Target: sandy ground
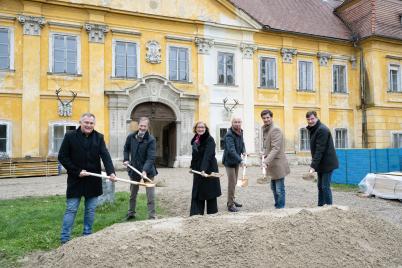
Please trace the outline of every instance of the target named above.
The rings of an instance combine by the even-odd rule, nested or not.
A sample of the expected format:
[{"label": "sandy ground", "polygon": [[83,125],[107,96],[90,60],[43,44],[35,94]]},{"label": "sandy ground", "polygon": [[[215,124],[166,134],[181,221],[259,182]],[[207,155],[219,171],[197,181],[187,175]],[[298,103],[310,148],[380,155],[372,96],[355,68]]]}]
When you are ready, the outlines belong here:
[{"label": "sandy ground", "polygon": [[[335,205],[348,206],[349,210],[331,209],[316,209],[317,191],[315,183],[302,180],[302,175],[309,169],[305,166],[294,166],[291,173],[286,179],[286,210],[277,210],[273,209],[273,196],[268,184],[257,184],[256,180],[260,175],[260,169],[254,167],[248,168],[249,187],[236,189],[237,201],[244,204],[239,213],[229,213],[226,209],[227,181],[225,176],[221,180],[223,195],[218,199],[219,211],[218,215],[188,217],[192,183],[192,178],[187,169],[159,169],[158,180],[165,180],[166,187],[156,187],[159,205],[166,209],[168,216],[156,221],[132,222],[115,225],[88,237],[78,238],[55,250],[48,253],[39,253],[25,258],[23,265],[30,267],[81,267],[85,266],[96,267],[186,267],[190,266],[207,267],[227,266],[236,267],[291,267],[308,265],[312,267],[325,266],[366,266],[397,267],[402,265],[402,202],[360,197],[354,192],[333,192]],[[6,179],[0,180],[0,199],[6,199],[25,196],[64,195],[66,184],[66,175],[56,177],[40,178]],[[116,183],[116,191],[128,191],[128,184]],[[126,172],[118,172],[119,177],[127,178]]]}]

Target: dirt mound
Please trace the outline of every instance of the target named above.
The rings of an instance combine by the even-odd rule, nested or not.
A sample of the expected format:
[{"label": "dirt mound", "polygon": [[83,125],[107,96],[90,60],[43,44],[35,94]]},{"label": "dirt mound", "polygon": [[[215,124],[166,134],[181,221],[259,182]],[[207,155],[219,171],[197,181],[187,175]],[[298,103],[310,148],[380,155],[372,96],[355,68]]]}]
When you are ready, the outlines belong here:
[{"label": "dirt mound", "polygon": [[402,264],[402,230],[395,225],[374,217],[354,211],[338,208],[325,207],[310,209],[286,209],[278,211],[258,213],[242,213],[212,216],[199,216],[188,218],[171,218],[152,221],[124,223],[113,226],[90,236],[76,239],[53,251],[29,258],[23,265],[27,267],[188,267],[301,267],[305,266],[312,267],[368,267],[397,267]]}]

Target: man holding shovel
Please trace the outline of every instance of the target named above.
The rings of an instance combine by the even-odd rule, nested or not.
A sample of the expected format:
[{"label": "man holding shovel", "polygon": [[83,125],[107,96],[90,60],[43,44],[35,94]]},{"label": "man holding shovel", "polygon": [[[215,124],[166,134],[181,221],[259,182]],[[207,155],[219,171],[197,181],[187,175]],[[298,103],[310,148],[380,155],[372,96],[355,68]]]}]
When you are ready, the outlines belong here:
[{"label": "man holding shovel", "polygon": [[[139,130],[128,135],[124,148],[124,160],[123,164],[127,166],[130,165],[142,173],[142,177],[132,169],[128,169],[128,173],[131,179],[135,181],[139,181],[143,178],[148,178],[151,180],[158,174],[155,166],[156,144],[156,140],[149,132],[149,119],[146,117],[140,117],[138,124]],[[156,219],[155,202],[155,187],[146,187],[147,202],[148,208],[148,219]],[[136,200],[139,188],[139,185],[135,185],[131,184],[130,187],[131,194],[129,204],[129,209],[125,220],[130,220],[135,218]]]},{"label": "man holding shovel", "polygon": [[223,155],[222,162],[225,167],[228,178],[228,193],[227,206],[229,212],[238,212],[238,207],[242,207],[242,204],[235,202],[235,188],[238,177],[239,165],[244,164],[243,160],[241,156],[245,153],[245,146],[243,138],[243,131],[241,128],[242,120],[237,117],[233,117],[231,124],[231,128],[229,128],[224,138],[224,151]]},{"label": "man holding shovel", "polygon": [[80,202],[82,196],[85,197],[85,206],[83,235],[88,235],[92,233],[92,227],[94,220],[97,203],[97,197],[102,195],[102,182],[101,178],[90,176],[85,172],[101,173],[101,159],[110,178],[113,181],[115,177],[115,172],[111,158],[105,144],[104,138],[102,134],[94,130],[95,122],[95,116],[90,113],[84,113],[79,120],[80,126],[77,130],[66,133],[59,151],[58,159],[67,171],[68,177],[67,176],[66,209],[64,216],[61,237],[61,243],[63,244],[69,241],[71,231]]},{"label": "man holding shovel", "polygon": [[268,110],[261,111],[261,117],[264,124],[262,128],[263,138],[263,152],[265,156],[263,163],[262,161],[263,168],[266,168],[267,175],[271,178],[271,188],[274,196],[275,204],[275,209],[280,209],[285,207],[285,187],[284,180],[285,176],[289,174],[290,170],[286,156],[284,152],[284,148],[283,135],[281,130],[273,124],[273,115],[272,111]]}]

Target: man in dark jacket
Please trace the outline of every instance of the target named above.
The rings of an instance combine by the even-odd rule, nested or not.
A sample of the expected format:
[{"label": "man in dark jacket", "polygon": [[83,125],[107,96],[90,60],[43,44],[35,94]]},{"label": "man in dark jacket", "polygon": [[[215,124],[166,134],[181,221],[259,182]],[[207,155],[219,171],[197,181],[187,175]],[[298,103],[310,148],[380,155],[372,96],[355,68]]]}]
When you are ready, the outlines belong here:
[{"label": "man in dark jacket", "polygon": [[[141,172],[143,176],[145,176],[152,180],[158,174],[155,166],[156,146],[156,139],[148,132],[149,126],[149,118],[143,117],[139,119],[138,126],[139,130],[128,135],[124,148],[124,163],[125,165],[129,164]],[[156,219],[155,204],[155,187],[146,187],[146,192],[148,203],[148,219]],[[136,200],[139,187],[140,186],[131,184],[130,189],[131,193],[128,214],[127,212],[126,220],[135,219]],[[129,168],[128,173],[131,179],[135,181],[140,181],[142,177]]]},{"label": "man in dark jacket", "polygon": [[306,128],[308,129],[310,136],[310,148],[312,157],[312,161],[310,167],[310,173],[317,172],[318,178],[317,187],[318,185],[318,206],[328,205],[332,205],[332,194],[330,186],[331,180],[332,172],[339,167],[333,140],[331,133],[327,126],[326,126],[320,122],[315,111],[310,111],[306,113],[306,117],[308,125]]},{"label": "man in dark jacket", "polygon": [[228,178],[228,193],[227,206],[229,212],[236,212],[238,211],[237,207],[242,207],[242,204],[235,201],[235,188],[238,177],[239,166],[242,162],[244,164],[241,156],[245,153],[245,146],[243,138],[243,130],[241,129],[242,119],[235,117],[232,120],[232,126],[228,130],[224,138],[224,151],[223,155],[222,162],[225,167]]},{"label": "man in dark jacket", "polygon": [[115,177],[115,172],[110,155],[106,147],[103,135],[94,130],[95,122],[95,116],[90,113],[86,113],[81,116],[80,123],[80,127],[75,131],[70,132],[65,134],[58,156],[59,161],[67,171],[68,176],[67,181],[67,202],[66,210],[64,215],[61,236],[61,243],[66,243],[70,238],[71,231],[80,202],[82,196],[85,197],[85,207],[83,235],[88,235],[92,233],[92,226],[94,221],[95,211],[97,204],[97,197],[102,195],[102,179],[97,177],[89,176],[85,172],[101,173],[101,165],[100,160],[101,158],[107,173],[111,178],[112,181]]}]

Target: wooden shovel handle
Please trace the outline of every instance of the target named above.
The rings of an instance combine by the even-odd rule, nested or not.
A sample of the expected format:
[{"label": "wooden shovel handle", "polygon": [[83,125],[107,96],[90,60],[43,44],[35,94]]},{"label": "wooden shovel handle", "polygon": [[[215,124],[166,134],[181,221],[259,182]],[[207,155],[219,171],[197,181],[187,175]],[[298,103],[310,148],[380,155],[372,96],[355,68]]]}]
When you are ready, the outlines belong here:
[{"label": "wooden shovel handle", "polygon": [[[145,183],[138,182],[129,180],[116,177],[115,176],[115,180],[118,181],[124,182],[132,184],[137,185],[148,187],[155,187],[155,184]],[[110,179],[110,176],[94,173],[88,172],[84,172],[88,175],[103,178]]]},{"label": "wooden shovel handle", "polygon": [[210,173],[212,174],[206,174],[205,172],[205,175],[201,175],[203,174],[199,171],[193,170],[191,170],[191,172],[202,176],[205,177],[218,177],[218,178],[223,176],[223,174],[212,172]]},{"label": "wooden shovel handle", "polygon": [[127,164],[127,168],[128,167],[134,171],[138,174],[143,178],[151,183],[153,183],[153,181],[146,176],[145,176],[138,170],[134,167],[127,163],[126,166]]}]

